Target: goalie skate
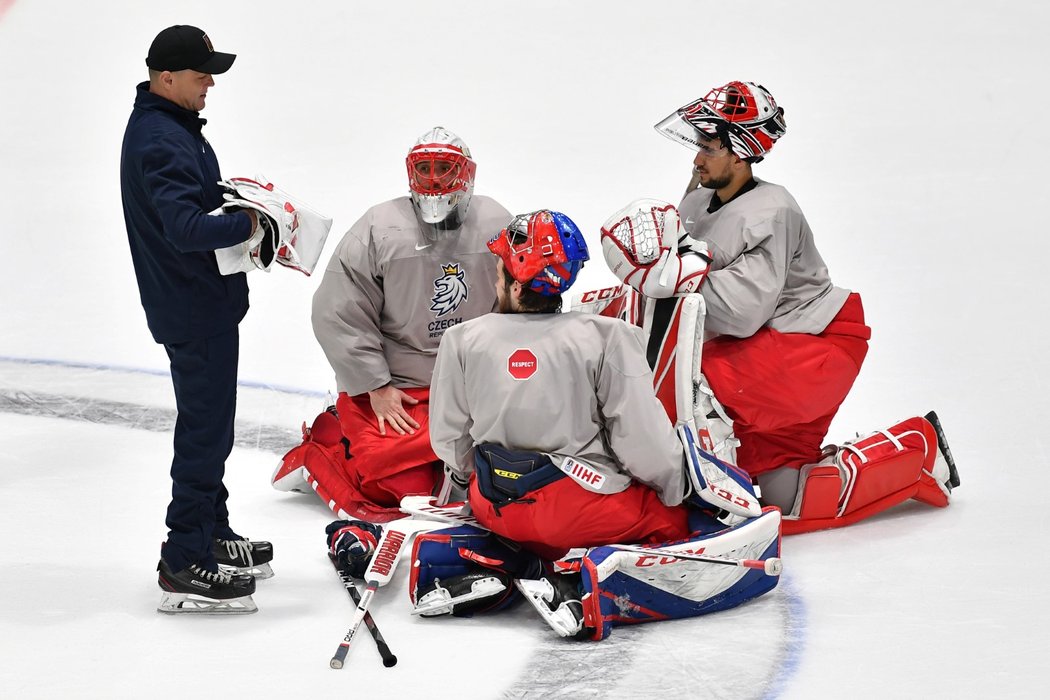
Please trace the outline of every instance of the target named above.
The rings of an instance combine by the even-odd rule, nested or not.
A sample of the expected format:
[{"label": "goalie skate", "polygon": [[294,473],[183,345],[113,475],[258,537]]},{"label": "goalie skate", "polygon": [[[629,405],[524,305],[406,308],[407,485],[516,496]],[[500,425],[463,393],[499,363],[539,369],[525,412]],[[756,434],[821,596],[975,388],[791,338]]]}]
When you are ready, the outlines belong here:
[{"label": "goalie skate", "polygon": [[936,433],[938,448],[938,453],[932,475],[950,492],[961,484],[959,474],[942,426],[935,411],[931,411],[923,417],[933,426]]},{"label": "goalie skate", "polygon": [[506,591],[507,587],[494,572],[475,572],[447,580],[443,583],[439,578],[435,580],[433,589],[420,596],[411,614],[425,617],[447,615],[468,610],[471,602],[489,599]]},{"label": "goalie skate", "polygon": [[257,607],[251,595],[255,590],[255,579],[246,575],[233,575],[220,572],[209,572],[193,564],[175,574],[162,559],[158,565],[158,582],[163,592],[157,611],[168,614],[249,614],[257,611]]},{"label": "goalie skate", "polygon": [[270,579],[274,574],[270,563],[273,558],[273,547],[270,542],[260,541],[250,541],[246,539],[229,540],[215,539],[213,545],[213,554],[221,570],[231,574],[248,574],[257,579]]},{"label": "goalie skate", "polygon": [[559,636],[579,639],[583,639],[590,635],[591,630],[584,628],[583,604],[573,579],[578,579],[578,575],[548,574],[539,579],[515,579],[514,583],[528,601],[540,614],[543,619]]}]

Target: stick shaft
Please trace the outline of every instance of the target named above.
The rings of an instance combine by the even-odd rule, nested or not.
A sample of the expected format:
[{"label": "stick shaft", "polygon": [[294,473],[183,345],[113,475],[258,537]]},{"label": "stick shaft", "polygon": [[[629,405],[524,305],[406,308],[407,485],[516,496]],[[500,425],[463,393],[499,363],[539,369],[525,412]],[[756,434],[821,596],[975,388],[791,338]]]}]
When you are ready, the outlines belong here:
[{"label": "stick shaft", "polygon": [[[393,654],[376,624],[371,613],[367,612],[363,619],[364,623],[374,640],[385,666],[390,667],[397,663],[397,657]],[[356,606],[361,603],[361,594],[349,573],[339,567],[338,561],[330,553],[329,558],[336,570],[345,589]]]},{"label": "stick shaft", "polygon": [[342,668],[350,646],[366,614],[377,587],[377,583],[373,581],[368,584],[355,611],[355,615],[347,632],[332,658],[329,665],[336,670]]}]

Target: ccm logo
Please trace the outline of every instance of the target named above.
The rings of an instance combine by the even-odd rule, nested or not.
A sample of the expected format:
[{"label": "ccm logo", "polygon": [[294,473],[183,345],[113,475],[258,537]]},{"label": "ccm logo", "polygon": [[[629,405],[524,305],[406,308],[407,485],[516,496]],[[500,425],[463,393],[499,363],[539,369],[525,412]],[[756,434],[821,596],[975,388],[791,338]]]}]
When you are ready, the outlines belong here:
[{"label": "ccm logo", "polygon": [[515,380],[528,380],[537,370],[537,360],[534,354],[528,349],[518,349],[508,358],[508,371]]},{"label": "ccm logo", "polygon": [[[676,557],[657,555],[643,555],[638,558],[635,563],[635,567],[647,567],[668,565],[676,563],[683,560]],[[694,549],[675,550],[683,554],[691,554],[698,555],[703,553],[705,548],[702,547]]]},{"label": "ccm logo", "polygon": [[615,287],[612,287],[589,291],[582,295],[579,303],[585,303],[612,298],[621,289],[620,285]]}]

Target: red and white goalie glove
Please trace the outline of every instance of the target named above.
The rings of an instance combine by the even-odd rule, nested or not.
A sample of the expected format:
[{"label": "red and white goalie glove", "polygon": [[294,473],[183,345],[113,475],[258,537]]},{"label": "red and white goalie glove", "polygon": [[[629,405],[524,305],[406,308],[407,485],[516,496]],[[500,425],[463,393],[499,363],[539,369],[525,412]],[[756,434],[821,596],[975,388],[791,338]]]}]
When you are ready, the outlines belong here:
[{"label": "red and white goalie glove", "polygon": [[611,216],[602,227],[601,236],[603,253],[609,267],[618,278],[647,297],[658,298],[680,296],[698,291],[707,274],[710,261],[705,243],[692,240],[682,229],[678,211],[672,204],[653,199],[638,199]]},{"label": "red and white goalie glove", "polygon": [[215,214],[250,209],[257,211],[259,223],[247,242],[214,251],[222,275],[259,269],[268,271],[273,261],[310,275],[317,264],[332,224],[331,220],[261,177],[255,179],[231,178],[219,182],[228,192],[224,194],[225,204]]}]

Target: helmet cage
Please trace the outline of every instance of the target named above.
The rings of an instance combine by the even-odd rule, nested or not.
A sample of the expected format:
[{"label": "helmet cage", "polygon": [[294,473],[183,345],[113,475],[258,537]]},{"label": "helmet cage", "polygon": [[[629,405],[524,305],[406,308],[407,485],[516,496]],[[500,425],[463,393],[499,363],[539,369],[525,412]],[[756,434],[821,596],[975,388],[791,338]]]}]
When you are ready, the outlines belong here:
[{"label": "helmet cage", "polygon": [[541,295],[550,296],[564,293],[574,282],[579,271],[589,256],[583,236],[574,223],[564,214],[548,210],[542,210],[517,216],[503,229],[489,240],[488,248],[503,261],[506,272],[515,280]]},{"label": "helmet cage", "polygon": [[411,192],[426,196],[441,196],[467,190],[474,180],[477,165],[460,150],[452,146],[443,144],[425,144],[412,148],[406,159],[406,164]]},{"label": "helmet cage", "polygon": [[696,151],[704,139],[716,139],[722,141],[741,159],[756,162],[772,149],[773,145],[786,131],[785,111],[778,106],[770,93],[762,85],[735,81],[711,90],[706,96],[679,109],[656,125],[656,129],[669,138],[680,141]]}]

